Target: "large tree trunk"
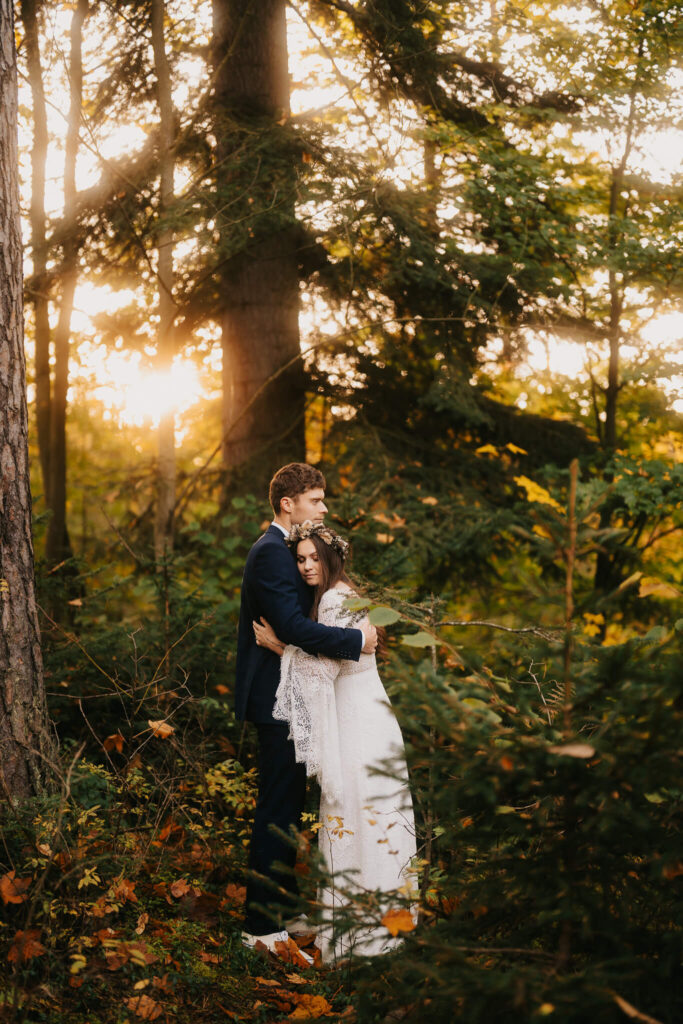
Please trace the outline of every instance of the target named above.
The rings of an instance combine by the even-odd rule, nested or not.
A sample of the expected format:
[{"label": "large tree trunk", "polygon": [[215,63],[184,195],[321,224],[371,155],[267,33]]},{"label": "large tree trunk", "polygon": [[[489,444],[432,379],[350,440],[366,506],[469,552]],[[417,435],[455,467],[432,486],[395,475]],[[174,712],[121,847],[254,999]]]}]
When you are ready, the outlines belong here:
[{"label": "large tree trunk", "polygon": [[[304,423],[305,393],[299,343],[299,295],[295,240],[295,149],[286,146],[283,123],[290,113],[285,0],[213,0],[213,56],[216,82],[217,192],[223,214],[218,223],[223,269],[221,282],[223,366],[223,458],[226,469],[232,470],[249,462],[257,471],[251,474],[253,481],[268,475],[280,462],[305,458]],[[268,146],[261,144],[267,132]]]},{"label": "large tree trunk", "polygon": [[31,157],[32,186],[30,210],[31,239],[33,270],[30,298],[34,311],[36,415],[39,454],[46,505],[50,507],[48,491],[49,483],[49,442],[51,386],[50,381],[50,331],[48,301],[45,198],[46,165],[48,146],[47,116],[41,59],[38,13],[42,6],[42,0],[21,0],[21,15],[25,32],[26,56],[33,108],[33,141]]},{"label": "large tree trunk", "polygon": [[[66,517],[66,482],[67,462],[66,429],[70,337],[74,295],[78,278],[78,258],[79,246],[77,238],[71,236],[64,244],[62,276],[62,290],[59,315],[54,337],[55,368],[50,410],[49,481],[47,495],[51,515],[49,520],[46,543],[46,558],[49,565],[57,565],[72,556]],[[88,9],[88,0],[79,0],[72,16],[70,35],[70,106],[65,151],[64,190],[64,215],[66,219],[73,217],[76,203],[76,163],[78,150],[82,102],[82,28]]]},{"label": "large tree trunk", "polygon": [[[160,198],[159,215],[162,221],[174,201],[174,112],[172,100],[170,71],[166,54],[164,32],[165,0],[152,0],[151,18],[152,42],[157,83],[157,99],[160,118],[159,131]],[[158,430],[157,498],[155,526],[155,557],[159,563],[172,551],[173,537],[176,471],[174,424],[176,411],[170,408],[161,419]],[[159,323],[157,349],[157,367],[164,375],[170,375],[174,356],[174,321],[176,308],[173,296],[173,230],[163,226],[158,235],[158,262],[157,271],[159,302]]]},{"label": "large tree trunk", "polygon": [[37,613],[34,590],[24,353],[23,348],[22,257],[19,212],[17,134],[17,79],[12,0],[0,0],[0,238],[2,242],[0,264],[0,705],[0,795],[12,799],[23,799],[41,790],[52,748],[46,710]]}]

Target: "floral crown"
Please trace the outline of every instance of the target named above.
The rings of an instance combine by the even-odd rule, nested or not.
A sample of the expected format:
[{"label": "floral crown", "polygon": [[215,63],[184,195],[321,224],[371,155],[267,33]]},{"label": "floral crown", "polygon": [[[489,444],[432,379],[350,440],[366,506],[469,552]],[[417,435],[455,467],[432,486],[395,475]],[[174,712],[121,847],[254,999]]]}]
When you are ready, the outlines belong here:
[{"label": "floral crown", "polygon": [[322,522],[314,522],[307,520],[302,523],[293,525],[289,531],[288,544],[293,547],[300,541],[304,539],[309,539],[313,536],[317,536],[328,546],[337,552],[344,561],[350,548],[349,543]]}]

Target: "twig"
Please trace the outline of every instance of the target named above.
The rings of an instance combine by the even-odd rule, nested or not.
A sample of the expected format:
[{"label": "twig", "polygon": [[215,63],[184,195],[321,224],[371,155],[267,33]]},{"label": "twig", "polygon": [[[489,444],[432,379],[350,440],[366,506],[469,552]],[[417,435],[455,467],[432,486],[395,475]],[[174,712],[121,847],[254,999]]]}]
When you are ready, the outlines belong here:
[{"label": "twig", "polygon": [[453,946],[452,949],[461,952],[466,952],[480,954],[520,955],[545,958],[552,960],[554,955],[543,951],[527,949],[500,947],[482,947],[460,946]]},{"label": "twig", "polygon": [[548,724],[552,726],[552,716],[541,687],[536,675],[534,674],[533,669],[534,663],[532,659],[528,671],[530,676],[537,688],[543,704],[546,710],[546,714],[548,719]]},{"label": "twig", "polygon": [[122,689],[117,681],[94,659],[76,637],[74,634],[68,632],[52,619],[48,613],[38,604],[39,610],[56,630],[62,633],[69,641],[75,644],[97,670],[108,679],[117,692]]},{"label": "twig", "polygon": [[436,623],[436,627],[447,626],[473,626],[486,627],[503,631],[515,634],[528,634],[536,636],[549,641],[559,641],[562,632],[560,628],[550,627],[530,626],[518,628],[510,627],[497,623],[486,620],[446,620]]}]

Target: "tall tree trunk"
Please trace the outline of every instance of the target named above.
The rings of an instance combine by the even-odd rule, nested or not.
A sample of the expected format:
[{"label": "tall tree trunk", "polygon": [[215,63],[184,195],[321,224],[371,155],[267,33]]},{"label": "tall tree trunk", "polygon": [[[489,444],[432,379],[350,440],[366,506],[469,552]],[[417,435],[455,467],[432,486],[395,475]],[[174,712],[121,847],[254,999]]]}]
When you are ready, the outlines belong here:
[{"label": "tall tree trunk", "polygon": [[24,27],[27,64],[32,97],[33,115],[33,141],[31,157],[32,184],[30,211],[31,238],[33,271],[30,298],[34,311],[36,414],[39,456],[46,504],[50,506],[48,490],[49,482],[50,379],[50,331],[48,301],[45,199],[45,185],[48,144],[48,131],[38,24],[38,13],[43,7],[43,0],[21,0],[21,14]]},{"label": "tall tree trunk", "polygon": [[[610,455],[614,453],[618,444],[617,417],[618,399],[622,384],[619,378],[620,345],[622,332],[621,321],[623,309],[625,285],[619,278],[611,264],[608,268],[608,280],[610,309],[609,322],[609,352],[607,382],[604,390],[605,398],[603,443]],[[624,185],[624,179],[633,144],[636,127],[637,100],[639,92],[645,39],[641,38],[637,53],[637,61],[629,97],[629,112],[626,125],[624,144],[620,163],[612,168],[608,215],[608,239],[610,254],[616,256],[622,238],[618,220],[620,214],[626,216],[626,207],[620,211],[619,201]],[[594,580],[595,588],[603,592],[609,592],[621,583],[620,573],[615,570],[613,555],[607,550],[601,549],[597,554]],[[611,526],[612,510],[607,501],[602,506],[599,523],[601,530]],[[610,474],[606,473],[605,480],[611,480]]]},{"label": "tall tree trunk", "polygon": [[[621,321],[624,297],[624,282],[619,282],[612,260],[608,269],[610,310],[609,329],[609,356],[607,385],[605,391],[605,422],[604,435],[605,447],[613,451],[617,446],[617,402],[621,384],[619,378],[619,362],[621,334]],[[610,256],[616,257],[622,238],[622,231],[618,221],[619,215],[626,216],[628,199],[623,209],[619,210],[619,201],[624,185],[624,179],[633,145],[636,128],[637,102],[639,92],[645,39],[641,37],[637,52],[634,76],[629,96],[629,111],[625,129],[624,146],[619,164],[612,167],[608,215],[608,241]]]},{"label": "tall tree trunk", "polygon": [[[224,264],[221,283],[223,368],[223,460],[227,471],[249,463],[256,468],[251,480],[259,482],[281,462],[305,458],[304,421],[305,396],[298,327],[299,294],[295,239],[295,151],[278,145],[278,125],[290,115],[285,0],[213,0],[213,51],[217,132],[217,191],[227,204],[232,186],[233,206],[219,223],[221,251],[234,253]],[[251,145],[255,155],[237,183],[234,178],[234,158],[244,161]],[[235,231],[243,230],[244,217],[251,226],[244,242],[234,251]],[[242,214],[235,215],[234,199],[246,192]],[[268,132],[267,153],[258,144],[263,132]]]},{"label": "tall tree trunk", "polygon": [[0,237],[3,243],[0,264],[0,721],[0,795],[12,799],[23,799],[41,790],[52,748],[43,684],[38,621],[34,586],[28,451],[28,437],[23,340],[22,257],[19,212],[17,130],[17,77],[12,0],[0,0]]},{"label": "tall tree trunk", "polygon": [[[67,398],[69,375],[69,352],[73,303],[78,276],[79,242],[73,235],[64,244],[62,275],[62,290],[58,322],[54,337],[55,368],[50,408],[49,482],[47,493],[51,513],[46,540],[46,556],[48,564],[57,565],[72,555],[66,520],[66,483],[67,461],[66,437]],[[65,151],[64,192],[64,218],[74,218],[76,199],[76,170],[82,103],[82,28],[88,9],[88,0],[78,0],[71,20],[69,69],[70,83],[70,104]]]},{"label": "tall tree trunk", "polygon": [[[166,54],[164,34],[165,0],[152,0],[151,18],[152,42],[157,83],[157,99],[160,117],[159,136],[160,195],[159,216],[163,220],[174,200],[174,114],[170,71]],[[155,526],[155,556],[158,562],[171,552],[173,545],[173,525],[176,473],[174,422],[176,410],[170,408],[161,419],[158,430],[157,498]],[[159,321],[157,351],[157,367],[163,374],[170,374],[174,356],[174,319],[176,310],[173,294],[173,230],[163,226],[158,235],[158,253]]]}]

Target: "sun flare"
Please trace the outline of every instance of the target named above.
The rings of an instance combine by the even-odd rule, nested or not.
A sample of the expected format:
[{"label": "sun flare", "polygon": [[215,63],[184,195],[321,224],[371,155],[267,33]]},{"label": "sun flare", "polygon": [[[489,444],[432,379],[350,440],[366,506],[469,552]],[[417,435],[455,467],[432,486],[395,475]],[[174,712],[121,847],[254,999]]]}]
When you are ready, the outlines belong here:
[{"label": "sun flare", "polygon": [[182,414],[206,396],[196,364],[191,359],[177,358],[169,371],[158,371],[141,366],[142,358],[139,353],[109,352],[100,363],[100,375],[109,378],[109,382],[96,386],[93,396],[102,403],[109,415],[123,425],[140,427],[146,424],[156,428],[163,417],[171,413]]}]

